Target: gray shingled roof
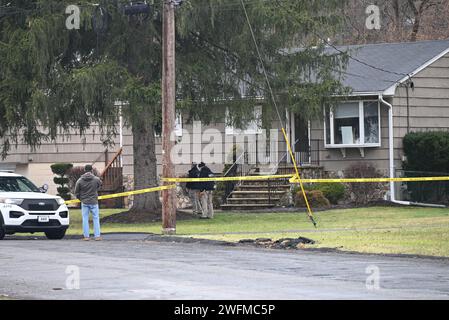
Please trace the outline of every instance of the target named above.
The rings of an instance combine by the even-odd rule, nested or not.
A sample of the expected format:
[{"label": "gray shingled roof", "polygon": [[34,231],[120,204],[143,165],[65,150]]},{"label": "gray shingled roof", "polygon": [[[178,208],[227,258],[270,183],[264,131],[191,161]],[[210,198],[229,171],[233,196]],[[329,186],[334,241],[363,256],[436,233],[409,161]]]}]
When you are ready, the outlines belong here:
[{"label": "gray shingled roof", "polygon": [[[347,68],[343,76],[344,79],[343,84],[352,88],[354,93],[361,92],[382,92],[389,88],[396,82],[404,78],[406,75],[411,73],[449,48],[449,40],[409,42],[403,43],[388,43],[345,46],[336,47],[341,51],[348,52],[354,59],[349,59]],[[389,72],[378,70],[362,63],[370,65],[389,71]],[[330,51],[336,51],[334,48]],[[360,62],[356,61],[355,59],[362,61]]]}]

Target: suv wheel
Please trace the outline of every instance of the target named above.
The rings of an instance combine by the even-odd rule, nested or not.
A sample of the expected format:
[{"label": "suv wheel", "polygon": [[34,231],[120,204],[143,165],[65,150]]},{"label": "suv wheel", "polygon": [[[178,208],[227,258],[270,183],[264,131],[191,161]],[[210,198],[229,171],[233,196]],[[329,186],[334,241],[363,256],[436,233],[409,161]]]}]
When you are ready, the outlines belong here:
[{"label": "suv wheel", "polygon": [[66,229],[62,229],[58,230],[53,230],[45,232],[45,234],[48,239],[55,240],[59,240],[64,238],[66,231]]}]

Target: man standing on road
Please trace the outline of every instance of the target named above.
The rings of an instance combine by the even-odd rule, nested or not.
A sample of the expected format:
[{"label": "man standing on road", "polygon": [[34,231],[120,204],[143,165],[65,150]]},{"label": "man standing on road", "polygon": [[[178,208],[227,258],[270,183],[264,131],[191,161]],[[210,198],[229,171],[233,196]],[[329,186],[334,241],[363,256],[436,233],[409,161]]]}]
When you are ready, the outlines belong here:
[{"label": "man standing on road", "polygon": [[89,213],[92,212],[94,231],[94,239],[97,241],[101,240],[98,199],[98,191],[102,184],[100,178],[96,177],[92,172],[92,165],[85,165],[85,173],[78,180],[75,187],[75,194],[77,198],[81,201],[81,206],[83,225],[83,233],[84,237],[83,240],[86,241],[90,240],[89,219]]},{"label": "man standing on road", "polygon": [[[215,188],[215,181],[208,181],[206,182],[200,182],[200,197],[201,201],[202,211],[201,219],[209,219],[213,218],[214,214],[213,207],[213,192]],[[210,178],[214,176],[212,172],[202,161],[198,166],[200,170],[199,178]]]}]

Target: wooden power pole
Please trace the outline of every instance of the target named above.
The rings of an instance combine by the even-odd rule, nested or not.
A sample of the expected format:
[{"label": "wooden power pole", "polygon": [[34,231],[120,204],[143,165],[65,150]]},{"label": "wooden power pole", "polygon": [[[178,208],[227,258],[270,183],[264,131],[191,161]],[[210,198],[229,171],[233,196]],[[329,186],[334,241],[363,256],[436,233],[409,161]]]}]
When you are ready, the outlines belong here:
[{"label": "wooden power pole", "polygon": [[[175,142],[171,140],[171,136],[174,131],[175,119],[175,28],[174,5],[172,0],[163,0],[163,27],[162,31],[163,42],[162,55],[163,53],[162,88],[162,171],[163,177],[175,177],[175,171],[171,156],[171,152]],[[176,189],[162,190],[162,230],[163,234],[176,234]],[[170,184],[166,182],[163,184]]]}]

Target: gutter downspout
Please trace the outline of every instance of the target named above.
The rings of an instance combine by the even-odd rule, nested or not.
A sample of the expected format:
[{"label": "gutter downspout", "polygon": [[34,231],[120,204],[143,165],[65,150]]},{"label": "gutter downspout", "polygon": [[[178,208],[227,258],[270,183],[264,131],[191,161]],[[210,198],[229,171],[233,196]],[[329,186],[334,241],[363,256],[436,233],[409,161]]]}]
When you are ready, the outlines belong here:
[{"label": "gutter downspout", "polygon": [[[381,102],[388,107],[388,155],[390,171],[390,178],[394,178],[394,149],[393,126],[393,106],[389,103],[385,101],[381,93],[379,96],[379,101]],[[396,202],[395,197],[394,182],[390,180],[390,198],[391,202]]]},{"label": "gutter downspout", "polygon": [[[389,124],[388,126],[389,148],[389,178],[395,178],[394,167],[394,148],[393,125],[393,109],[392,105],[384,100],[381,93],[379,96],[379,101],[388,107],[388,119]],[[396,201],[395,196],[394,182],[390,180],[389,184],[390,188],[390,201],[397,204],[397,199]],[[411,204],[401,201],[400,205],[401,204],[411,205]]]},{"label": "gutter downspout", "polygon": [[[389,140],[389,178],[395,178],[394,165],[394,147],[393,124],[393,109],[392,105],[383,99],[383,95],[381,93],[379,96],[379,101],[389,107],[388,113],[389,123],[388,129],[389,133],[388,132]],[[406,205],[410,206],[411,205],[431,207],[445,208],[447,207],[443,205],[433,204],[419,203],[407,201],[396,200],[395,196],[394,181],[389,181],[390,189],[390,201],[395,204]]]}]

